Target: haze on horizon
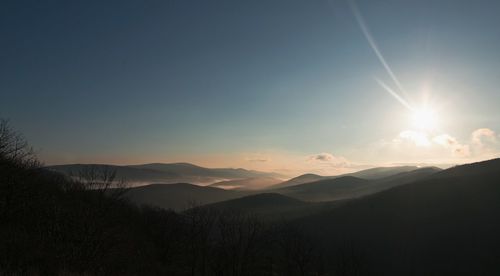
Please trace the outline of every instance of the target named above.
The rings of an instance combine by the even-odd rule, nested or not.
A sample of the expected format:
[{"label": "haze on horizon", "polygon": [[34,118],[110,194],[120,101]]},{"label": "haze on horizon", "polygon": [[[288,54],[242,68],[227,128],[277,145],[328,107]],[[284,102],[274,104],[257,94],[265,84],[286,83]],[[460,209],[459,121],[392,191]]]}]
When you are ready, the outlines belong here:
[{"label": "haze on horizon", "polygon": [[187,162],[209,167],[236,167],[289,174],[308,172],[334,175],[372,166],[399,164],[457,164],[500,157],[500,95],[497,81],[499,77],[500,22],[498,1],[346,1],[283,1],[121,1],[117,4],[98,1],[9,1],[1,3],[0,30],[2,35],[0,73],[0,118],[9,118],[35,147],[46,164],[85,163],[133,164],[157,162]]}]

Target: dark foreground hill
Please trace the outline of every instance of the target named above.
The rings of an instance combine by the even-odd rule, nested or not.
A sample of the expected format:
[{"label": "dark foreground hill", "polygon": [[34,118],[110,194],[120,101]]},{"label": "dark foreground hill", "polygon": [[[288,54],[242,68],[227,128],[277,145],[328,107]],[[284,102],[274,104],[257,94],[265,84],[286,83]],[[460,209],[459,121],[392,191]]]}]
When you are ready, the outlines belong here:
[{"label": "dark foreground hill", "polygon": [[323,246],[326,255],[350,254],[353,260],[357,260],[356,269],[363,271],[370,271],[376,275],[497,275],[500,271],[500,182],[500,159],[496,159],[464,166],[460,166],[444,171],[424,180],[393,188],[367,197],[352,201],[327,212],[301,219],[295,222],[307,229],[310,236]]},{"label": "dark foreground hill", "polygon": [[305,208],[311,205],[307,203],[293,198],[278,194],[272,193],[260,193],[262,194],[251,195],[235,199],[220,202],[203,206],[205,208],[211,208],[223,211],[231,210],[232,211],[239,211],[261,215],[269,215],[274,217],[279,216],[288,215],[294,212],[298,212],[302,213],[304,208]]}]

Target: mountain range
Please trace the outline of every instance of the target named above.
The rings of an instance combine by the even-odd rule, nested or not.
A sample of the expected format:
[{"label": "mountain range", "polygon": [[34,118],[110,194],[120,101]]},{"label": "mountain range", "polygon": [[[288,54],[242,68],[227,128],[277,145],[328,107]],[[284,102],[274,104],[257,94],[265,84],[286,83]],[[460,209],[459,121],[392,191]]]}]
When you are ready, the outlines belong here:
[{"label": "mountain range", "polygon": [[[292,185],[283,185],[279,184],[269,185],[279,180],[267,177],[259,178],[241,179],[219,182],[203,187],[185,183],[171,184],[156,184],[130,188],[127,194],[128,198],[137,203],[151,205],[167,209],[183,210],[190,203],[194,202],[198,205],[210,204],[227,200],[231,200],[236,203],[239,197],[246,201],[245,196],[254,196],[260,194],[271,194],[283,196],[309,204],[348,199],[371,194],[396,186],[417,180],[439,171],[438,168],[409,168],[396,167],[392,170],[388,168],[371,169],[367,172],[361,170],[358,174],[372,177],[368,179],[355,177],[356,173],[340,176],[330,177],[310,178],[311,182]],[[384,173],[378,179],[376,172],[383,171]],[[261,185],[262,181],[268,181],[268,185]],[[231,205],[227,203],[216,207]],[[259,205],[255,209],[262,210]],[[305,179],[301,175],[300,179]]]},{"label": "mountain range", "polygon": [[124,165],[86,164],[73,164],[48,166],[47,169],[69,175],[78,175],[80,172],[90,168],[100,169],[101,168],[108,168],[116,172],[117,179],[125,179],[130,186],[137,186],[158,183],[168,184],[179,183],[188,183],[202,185],[207,185],[222,181],[235,180],[251,178],[282,178],[283,176],[275,173],[271,173],[248,170],[240,168],[235,169],[231,168],[206,168],[188,163],[171,163],[167,164],[161,163],[149,163],[151,164],[131,165]]},{"label": "mountain range", "polygon": [[[323,176],[308,174],[282,182],[274,183],[276,175],[236,169],[205,170],[183,165],[154,164],[118,167],[118,174],[123,177],[129,175],[150,176],[164,175],[174,179],[178,177],[235,177],[231,180],[217,181],[210,186],[201,186],[190,183],[154,184],[132,187],[126,190],[125,197],[137,205],[148,205],[164,209],[175,209],[183,217],[193,210],[210,210],[249,213],[276,223],[278,228],[283,224],[291,236],[299,228],[302,236],[293,236],[294,246],[307,257],[324,256],[322,270],[335,271],[340,275],[497,275],[500,243],[500,158],[452,167],[444,170],[434,167],[410,167],[376,168],[339,176]],[[68,174],[70,169],[81,169],[88,165],[72,165],[50,169]],[[263,178],[270,180],[268,184],[260,186],[251,182]],[[314,252],[307,249],[314,248]]]}]

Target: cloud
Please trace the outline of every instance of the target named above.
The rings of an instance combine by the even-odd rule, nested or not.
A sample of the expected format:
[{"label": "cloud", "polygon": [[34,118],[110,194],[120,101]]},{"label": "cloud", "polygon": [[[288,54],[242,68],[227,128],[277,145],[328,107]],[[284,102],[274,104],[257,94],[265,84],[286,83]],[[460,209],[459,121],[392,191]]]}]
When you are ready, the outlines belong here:
[{"label": "cloud", "polygon": [[471,155],[470,152],[470,147],[467,145],[461,145],[452,148],[452,153],[454,156],[461,157],[468,157]]},{"label": "cloud", "polygon": [[401,131],[397,138],[393,139],[392,148],[401,154],[408,154],[414,157],[419,156],[433,158],[443,158],[445,153],[444,149],[451,153],[450,157],[467,158],[473,158],[470,160],[479,160],[487,158],[494,158],[500,154],[500,142],[495,132],[487,127],[474,130],[471,134],[471,141],[461,142],[456,138],[446,133],[443,133],[435,136],[431,136],[425,132],[410,130]]},{"label": "cloud", "polygon": [[496,158],[500,156],[500,143],[494,131],[488,128],[481,128],[472,132],[471,137],[471,144],[474,155],[482,159]]},{"label": "cloud", "polygon": [[335,159],[335,158],[332,154],[326,153],[322,153],[314,155],[308,157],[308,159],[311,161],[315,161],[328,162]]},{"label": "cloud", "polygon": [[404,130],[406,131],[402,131],[399,135],[399,139],[397,138],[396,137],[395,142],[408,141],[413,143],[417,146],[430,146],[431,144],[426,134],[422,132],[420,132],[409,130]]},{"label": "cloud", "polygon": [[335,175],[353,172],[357,169],[366,167],[364,165],[350,162],[349,160],[342,156],[337,156],[330,153],[325,152],[309,155],[302,159],[300,167],[305,168],[306,172],[319,174],[322,175]]},{"label": "cloud", "polygon": [[453,156],[460,157],[466,157],[470,156],[470,146],[468,145],[462,144],[457,141],[457,139],[447,134],[443,134],[436,136],[431,140],[435,143],[446,148],[451,150]]},{"label": "cloud", "polygon": [[269,160],[270,159],[262,158],[247,158],[246,161],[251,162],[268,162]]},{"label": "cloud", "polygon": [[483,128],[473,131],[472,136],[472,142],[477,145],[483,145],[485,141],[488,142],[492,143],[496,143],[497,141],[496,135],[494,131],[488,128]]},{"label": "cloud", "polygon": [[318,153],[320,154],[316,154],[308,156],[307,160],[310,162],[324,163],[338,167],[345,167],[349,166],[349,163],[347,159],[343,157],[339,156],[334,156],[333,154],[327,153]]},{"label": "cloud", "polygon": [[405,160],[406,163],[409,160],[429,160],[433,161],[440,160],[450,160],[446,158],[463,158],[471,156],[471,146],[467,143],[462,143],[456,138],[446,133],[434,135],[424,131],[404,130],[398,136],[388,143],[382,143],[379,153],[397,160]]},{"label": "cloud", "polygon": [[437,136],[436,136],[431,140],[434,142],[440,145],[447,147],[451,147],[458,144],[457,139],[447,134],[442,134]]},{"label": "cloud", "polygon": [[245,158],[246,161],[249,162],[262,163],[270,161],[270,160],[267,156],[255,155],[254,156],[250,156]]}]

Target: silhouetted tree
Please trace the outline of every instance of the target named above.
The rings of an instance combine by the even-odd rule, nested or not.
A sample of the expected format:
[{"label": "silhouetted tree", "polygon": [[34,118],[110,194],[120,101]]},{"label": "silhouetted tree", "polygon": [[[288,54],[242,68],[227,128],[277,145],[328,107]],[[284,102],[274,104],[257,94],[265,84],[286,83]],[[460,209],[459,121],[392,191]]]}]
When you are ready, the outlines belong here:
[{"label": "silhouetted tree", "polygon": [[36,168],[40,166],[40,164],[35,155],[32,147],[28,143],[22,135],[14,130],[10,125],[9,121],[5,119],[0,119],[0,162],[9,162],[13,164],[27,168]]},{"label": "silhouetted tree", "polygon": [[186,223],[187,246],[190,270],[192,275],[206,275],[207,273],[208,260],[211,249],[210,239],[213,232],[213,228],[218,215],[216,211],[210,208],[194,207],[183,213]]},{"label": "silhouetted tree", "polygon": [[298,226],[286,223],[280,229],[278,236],[278,243],[280,250],[281,261],[284,274],[289,275],[301,275],[301,276],[313,274],[314,267],[314,262],[319,260],[317,249],[313,241],[307,236],[303,230],[298,227]]},{"label": "silhouetted tree", "polygon": [[337,254],[334,261],[336,265],[335,269],[336,275],[346,276],[349,275],[366,275],[366,261],[364,256],[363,251],[359,245],[355,243],[350,239],[346,239],[342,245],[337,249]]},{"label": "silhouetted tree", "polygon": [[219,216],[216,225],[216,232],[214,236],[214,259],[212,265],[212,269],[215,275],[255,275],[262,261],[266,245],[266,230],[264,225],[255,215],[234,211],[222,211]]}]

